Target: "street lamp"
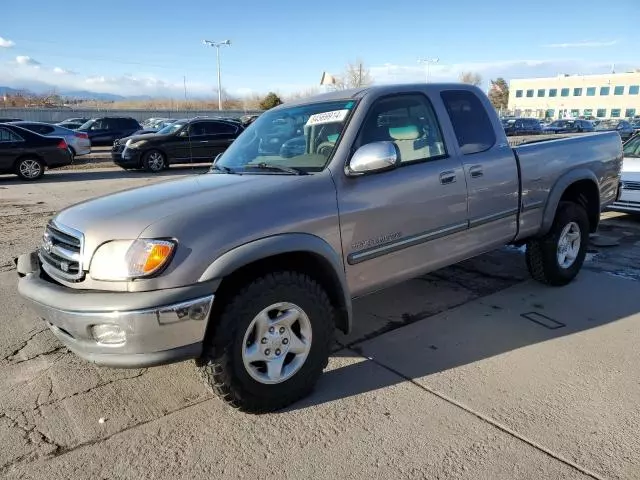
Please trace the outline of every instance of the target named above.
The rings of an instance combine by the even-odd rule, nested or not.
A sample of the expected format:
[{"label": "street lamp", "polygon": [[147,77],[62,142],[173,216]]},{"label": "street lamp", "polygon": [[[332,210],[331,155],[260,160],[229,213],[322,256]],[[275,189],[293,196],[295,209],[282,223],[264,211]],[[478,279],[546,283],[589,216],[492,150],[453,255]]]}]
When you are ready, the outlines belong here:
[{"label": "street lamp", "polygon": [[421,64],[426,64],[426,83],[429,83],[430,79],[430,65],[432,64],[436,65],[439,61],[439,58],[431,58],[429,59],[418,59],[418,63]]},{"label": "street lamp", "polygon": [[230,46],[232,41],[227,40],[220,42],[215,42],[208,40],[203,40],[203,45],[208,46],[215,47],[217,56],[217,70],[218,92],[218,106],[219,110],[222,110],[221,87],[221,80],[220,57],[220,47],[225,45]]}]

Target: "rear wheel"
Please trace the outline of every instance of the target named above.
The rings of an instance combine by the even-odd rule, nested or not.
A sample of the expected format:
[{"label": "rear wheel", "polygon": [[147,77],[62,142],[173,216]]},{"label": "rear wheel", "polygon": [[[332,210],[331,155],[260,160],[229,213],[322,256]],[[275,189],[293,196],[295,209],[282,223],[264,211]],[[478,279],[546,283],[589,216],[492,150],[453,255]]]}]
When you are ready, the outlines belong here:
[{"label": "rear wheel", "polygon": [[561,286],[568,284],[577,276],[585,260],[589,239],[589,221],[586,211],[581,205],[571,202],[561,202],[558,207],[554,221],[550,230],[543,238],[530,240],[527,244],[526,257],[527,266],[532,277],[537,280],[548,285]]},{"label": "rear wheel", "polygon": [[45,169],[45,165],[40,159],[36,158],[29,157],[21,159],[17,162],[15,167],[16,173],[19,177],[25,180],[35,180],[40,178],[44,175]]},{"label": "rear wheel", "polygon": [[196,362],[205,381],[217,396],[234,407],[253,413],[273,411],[282,408],[307,395],[313,388],[327,363],[334,331],[334,311],[326,293],[320,285],[307,275],[295,272],[278,272],[257,278],[226,302],[222,309],[219,320],[212,328],[206,339],[202,357]]},{"label": "rear wheel", "polygon": [[149,172],[156,173],[161,171],[166,168],[166,159],[164,154],[158,150],[150,150],[144,154],[142,163],[145,170]]}]

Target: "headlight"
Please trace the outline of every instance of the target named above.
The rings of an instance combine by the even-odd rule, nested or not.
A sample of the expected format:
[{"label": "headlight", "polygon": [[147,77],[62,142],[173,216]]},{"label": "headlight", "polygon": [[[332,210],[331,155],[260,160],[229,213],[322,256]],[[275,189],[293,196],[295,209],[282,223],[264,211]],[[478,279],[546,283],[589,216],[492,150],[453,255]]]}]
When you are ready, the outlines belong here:
[{"label": "headlight", "polygon": [[141,140],[136,142],[132,142],[132,140],[130,139],[126,142],[126,146],[131,149],[136,149],[141,147],[143,146],[148,142],[145,140]]},{"label": "headlight", "polygon": [[157,272],[169,263],[176,246],[175,242],[166,240],[153,240],[139,239],[137,240],[121,240],[108,242],[100,246],[94,254],[90,266],[90,275],[93,279],[110,281],[125,280],[150,276]]}]

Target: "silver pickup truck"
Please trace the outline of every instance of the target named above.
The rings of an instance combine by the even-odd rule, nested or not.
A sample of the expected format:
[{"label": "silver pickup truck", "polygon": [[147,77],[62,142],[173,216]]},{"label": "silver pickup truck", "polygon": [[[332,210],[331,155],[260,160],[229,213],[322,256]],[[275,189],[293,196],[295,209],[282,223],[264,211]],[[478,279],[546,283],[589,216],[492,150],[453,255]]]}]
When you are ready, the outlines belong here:
[{"label": "silver pickup truck", "polygon": [[479,88],[461,84],[375,86],[335,92],[286,104],[263,113],[213,164],[208,173],[121,192],[77,204],[58,213],[46,227],[41,248],[18,259],[19,291],[65,346],[87,360],[111,367],[151,366],[193,358],[210,388],[228,403],[249,412],[271,411],[285,406],[310,392],[327,363],[335,327],[348,334],[352,323],[352,299],[508,244],[526,245],[526,261],[533,278],[555,287],[569,283],[583,266],[590,232],[596,232],[601,210],[617,199],[622,155],[621,139],[615,132],[548,141],[511,148],[494,109]]}]

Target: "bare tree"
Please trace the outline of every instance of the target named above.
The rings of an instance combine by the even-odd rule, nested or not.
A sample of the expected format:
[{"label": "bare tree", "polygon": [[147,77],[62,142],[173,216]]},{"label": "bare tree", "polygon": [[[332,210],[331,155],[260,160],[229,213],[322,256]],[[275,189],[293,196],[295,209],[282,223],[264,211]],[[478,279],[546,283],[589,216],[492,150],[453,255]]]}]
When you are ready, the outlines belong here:
[{"label": "bare tree", "polygon": [[459,81],[463,83],[472,84],[470,85],[480,86],[482,83],[482,79],[481,75],[475,72],[467,71],[469,72],[462,72],[459,77]]},{"label": "bare tree", "polygon": [[372,84],[373,80],[369,70],[360,59],[354,62],[350,62],[341,76],[335,79],[334,89],[338,90],[342,90],[346,89],[364,87]]}]

